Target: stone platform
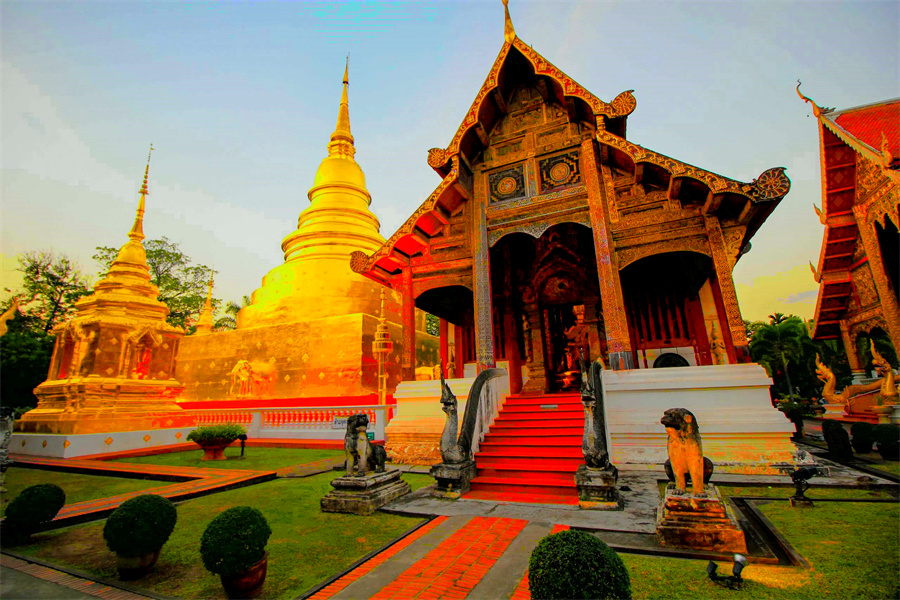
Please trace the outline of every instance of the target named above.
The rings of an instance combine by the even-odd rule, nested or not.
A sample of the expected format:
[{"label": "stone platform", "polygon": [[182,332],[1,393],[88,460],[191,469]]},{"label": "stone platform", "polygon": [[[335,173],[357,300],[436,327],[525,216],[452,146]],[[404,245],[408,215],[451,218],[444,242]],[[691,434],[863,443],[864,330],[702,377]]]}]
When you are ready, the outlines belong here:
[{"label": "stone platform", "polygon": [[579,507],[583,509],[600,510],[621,510],[623,506],[622,498],[616,486],[618,478],[618,469],[611,465],[604,469],[596,469],[581,465],[576,472],[575,479],[579,496]]},{"label": "stone platform", "polygon": [[391,501],[410,492],[411,486],[401,479],[401,471],[393,469],[382,473],[374,473],[363,476],[343,476],[332,480],[331,485],[335,488],[323,497],[320,504],[322,512],[332,512],[351,513],[365,516],[373,513],[379,508]]},{"label": "stone platform", "polygon": [[747,554],[747,547],[744,533],[740,528],[733,512],[721,497],[714,485],[708,484],[705,489],[707,498],[697,497],[692,494],[674,495],[675,484],[669,482],[665,496],[660,503],[657,518],[657,535],[660,546],[665,547]]}]

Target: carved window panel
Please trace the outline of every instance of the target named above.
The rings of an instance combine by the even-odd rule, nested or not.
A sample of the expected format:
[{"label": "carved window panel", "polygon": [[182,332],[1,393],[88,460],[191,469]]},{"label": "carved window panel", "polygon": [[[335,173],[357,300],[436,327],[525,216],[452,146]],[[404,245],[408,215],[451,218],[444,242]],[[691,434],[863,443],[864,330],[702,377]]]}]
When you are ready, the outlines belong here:
[{"label": "carved window panel", "polygon": [[525,183],[524,164],[520,164],[498,171],[489,174],[488,178],[490,194],[490,203],[496,203],[525,198],[527,194]]},{"label": "carved window panel", "polygon": [[580,172],[578,151],[574,151],[541,159],[539,163],[541,186],[541,193],[546,193],[568,188],[581,184],[582,180]]}]

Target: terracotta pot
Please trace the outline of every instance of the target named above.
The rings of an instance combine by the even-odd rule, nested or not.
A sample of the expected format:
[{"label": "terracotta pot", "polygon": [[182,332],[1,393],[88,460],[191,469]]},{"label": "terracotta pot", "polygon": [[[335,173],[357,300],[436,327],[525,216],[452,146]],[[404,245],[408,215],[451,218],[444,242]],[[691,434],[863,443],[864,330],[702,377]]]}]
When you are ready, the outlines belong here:
[{"label": "terracotta pot", "polygon": [[219,460],[226,460],[224,453],[225,448],[229,446],[231,442],[203,443],[195,442],[204,450],[204,454],[200,461]]},{"label": "terracotta pot", "polygon": [[257,597],[261,592],[267,572],[267,562],[268,552],[265,552],[263,558],[245,571],[234,575],[220,575],[221,582],[229,598],[234,599],[248,599]]},{"label": "terracotta pot", "polygon": [[149,554],[141,556],[127,556],[117,553],[117,568],[120,580],[131,580],[139,578],[145,575],[151,571],[157,562],[161,549],[157,550]]}]

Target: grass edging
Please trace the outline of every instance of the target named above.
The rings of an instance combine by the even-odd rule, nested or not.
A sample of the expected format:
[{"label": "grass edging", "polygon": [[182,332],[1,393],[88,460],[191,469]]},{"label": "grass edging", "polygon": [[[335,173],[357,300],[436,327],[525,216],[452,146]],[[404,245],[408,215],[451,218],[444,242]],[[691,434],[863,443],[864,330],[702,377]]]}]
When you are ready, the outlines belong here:
[{"label": "grass edging", "polygon": [[318,592],[351,572],[369,560],[381,553],[435,519],[439,515],[424,515],[422,521],[409,529],[397,537],[359,559],[342,571],[307,590],[293,600],[305,600]]},{"label": "grass edging", "polygon": [[[790,543],[784,536],[764,514],[759,509],[756,504],[756,498],[733,498],[731,499],[737,503],[742,511],[746,508],[750,517],[758,522],[762,527],[763,533],[770,538],[768,542],[774,541],[777,545],[779,550],[783,552],[788,558],[792,565],[803,568],[810,568],[810,564]],[[763,500],[772,500],[770,497]],[[776,502],[781,499],[775,499]]]},{"label": "grass edging", "polygon": [[5,549],[1,549],[0,553],[22,561],[34,564],[68,574],[68,575],[97,583],[109,587],[129,592],[133,594],[149,597],[158,600],[181,600],[177,597],[173,597],[160,595],[148,590],[133,587],[116,580],[111,580],[103,578],[75,569],[41,560],[32,556],[22,555]]}]

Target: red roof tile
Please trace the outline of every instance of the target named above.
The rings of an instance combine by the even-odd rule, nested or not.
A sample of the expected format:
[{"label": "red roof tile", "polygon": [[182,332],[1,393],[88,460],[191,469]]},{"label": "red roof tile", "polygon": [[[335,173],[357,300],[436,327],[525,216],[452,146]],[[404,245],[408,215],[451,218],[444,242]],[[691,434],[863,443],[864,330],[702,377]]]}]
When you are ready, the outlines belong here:
[{"label": "red roof tile", "polygon": [[900,157],[900,98],[888,101],[842,112],[834,118],[834,122],[852,136],[879,152],[882,146],[882,131],[887,138],[889,149],[895,159]]}]

